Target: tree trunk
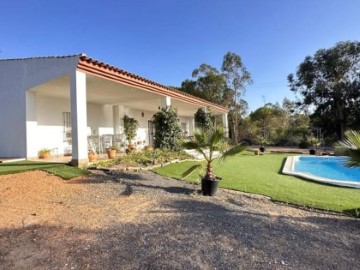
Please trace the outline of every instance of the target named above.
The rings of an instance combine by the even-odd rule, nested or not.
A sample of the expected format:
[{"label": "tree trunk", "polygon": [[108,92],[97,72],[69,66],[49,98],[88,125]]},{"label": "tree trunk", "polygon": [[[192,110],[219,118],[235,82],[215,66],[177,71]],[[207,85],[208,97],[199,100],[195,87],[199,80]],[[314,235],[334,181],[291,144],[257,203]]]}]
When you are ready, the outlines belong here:
[{"label": "tree trunk", "polygon": [[213,179],[214,179],[213,170],[212,172],[212,167],[211,163],[208,163],[207,166],[206,171],[205,178],[210,180]]},{"label": "tree trunk", "polygon": [[340,120],[340,128],[339,126],[340,130],[340,138],[342,141],[345,137],[345,133],[343,120]]},{"label": "tree trunk", "polygon": [[342,102],[336,101],[336,105],[338,113],[339,123],[339,125],[340,139],[343,140],[345,136],[345,132],[344,117],[344,106]]},{"label": "tree trunk", "polygon": [[234,139],[236,145],[238,142],[238,129],[237,131],[238,123],[237,115],[235,112],[234,119],[234,128],[233,126],[234,132]]}]

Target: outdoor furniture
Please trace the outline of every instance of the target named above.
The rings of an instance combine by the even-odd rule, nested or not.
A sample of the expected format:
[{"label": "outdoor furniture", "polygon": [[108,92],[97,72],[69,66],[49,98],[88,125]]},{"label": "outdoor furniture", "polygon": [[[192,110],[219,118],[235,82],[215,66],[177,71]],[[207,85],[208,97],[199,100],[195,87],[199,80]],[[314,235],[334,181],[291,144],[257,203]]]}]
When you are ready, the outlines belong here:
[{"label": "outdoor furniture", "polygon": [[125,135],[123,134],[114,134],[113,137],[113,145],[117,147],[118,150],[121,149],[121,148],[123,144],[124,142],[125,144]]},{"label": "outdoor furniture", "polygon": [[105,149],[105,150],[112,147],[113,145],[113,135],[111,134],[104,134],[106,135],[102,135],[102,141],[103,149]]},{"label": "outdoor furniture", "polygon": [[89,150],[92,150],[94,147],[95,152],[98,153],[103,153],[104,151],[103,145],[102,142],[102,138],[98,135],[92,135],[88,136],[88,146]]}]

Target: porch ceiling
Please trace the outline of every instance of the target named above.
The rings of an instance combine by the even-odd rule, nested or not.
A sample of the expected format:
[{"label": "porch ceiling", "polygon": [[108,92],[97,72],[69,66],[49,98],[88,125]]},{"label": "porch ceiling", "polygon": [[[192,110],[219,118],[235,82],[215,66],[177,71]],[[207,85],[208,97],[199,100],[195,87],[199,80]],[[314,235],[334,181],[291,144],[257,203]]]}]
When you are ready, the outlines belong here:
[{"label": "porch ceiling", "polygon": [[[104,79],[87,73],[87,102],[99,104],[117,105],[117,104],[134,109],[148,111],[156,111],[160,105],[162,96],[161,95],[145,91],[134,87]],[[29,91],[34,91],[39,95],[70,99],[70,76],[65,76],[50,81],[32,89]],[[199,106],[173,98],[172,99],[172,105],[178,109],[179,116],[193,116]]]}]

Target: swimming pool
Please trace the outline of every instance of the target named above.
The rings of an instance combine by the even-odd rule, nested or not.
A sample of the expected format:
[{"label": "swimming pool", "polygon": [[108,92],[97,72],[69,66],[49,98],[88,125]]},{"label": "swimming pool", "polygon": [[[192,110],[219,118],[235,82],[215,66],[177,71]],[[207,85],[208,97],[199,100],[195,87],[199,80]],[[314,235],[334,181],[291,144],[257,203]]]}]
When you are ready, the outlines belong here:
[{"label": "swimming pool", "polygon": [[346,157],[320,156],[322,157],[304,156],[292,156],[287,158],[286,162],[283,169],[284,174],[294,175],[316,181],[335,185],[351,187],[360,188],[360,168],[347,168],[345,164],[348,158]]}]

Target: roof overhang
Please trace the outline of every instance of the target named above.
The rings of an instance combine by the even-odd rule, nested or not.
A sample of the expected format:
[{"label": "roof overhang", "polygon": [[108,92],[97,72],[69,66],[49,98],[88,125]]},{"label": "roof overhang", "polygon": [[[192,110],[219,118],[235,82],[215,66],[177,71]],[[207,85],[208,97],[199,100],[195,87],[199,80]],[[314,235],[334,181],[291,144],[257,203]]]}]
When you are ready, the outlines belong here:
[{"label": "roof overhang", "polygon": [[90,74],[106,79],[119,83],[134,87],[139,89],[145,91],[158,94],[162,96],[167,96],[187,103],[196,105],[200,107],[209,107],[212,111],[226,113],[230,110],[222,106],[193,96],[189,94],[183,92],[160,84],[129,72],[125,71],[121,69],[83,55],[79,57],[79,62],[77,66],[77,69],[86,73]]}]

